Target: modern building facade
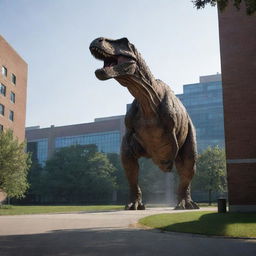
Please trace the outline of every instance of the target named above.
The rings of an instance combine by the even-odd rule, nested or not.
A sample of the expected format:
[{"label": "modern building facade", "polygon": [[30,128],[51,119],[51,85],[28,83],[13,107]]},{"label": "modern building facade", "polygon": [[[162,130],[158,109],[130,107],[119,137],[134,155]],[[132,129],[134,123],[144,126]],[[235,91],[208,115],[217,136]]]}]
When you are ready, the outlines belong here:
[{"label": "modern building facade", "polygon": [[40,164],[44,165],[46,160],[50,158],[57,149],[77,144],[81,145],[96,144],[100,152],[109,153],[120,153],[120,148],[121,140],[125,130],[124,125],[124,116],[112,116],[114,117],[101,118],[97,118],[93,123],[88,123],[64,126],[57,127],[53,126],[49,127],[50,128],[30,127],[26,128],[26,134],[27,144],[28,150],[34,152]]},{"label": "modern building facade", "polygon": [[24,141],[25,135],[25,128],[26,106],[27,79],[28,65],[19,55],[8,43],[0,34],[0,66],[1,70],[0,77],[0,130],[9,129],[13,130],[14,134],[20,141]]},{"label": "modern building facade", "polygon": [[[50,158],[57,149],[78,144],[82,145],[91,144],[96,144],[99,151],[106,153],[119,153],[120,149],[121,141],[125,131],[124,120],[124,116],[114,116],[105,118],[96,118],[94,122],[81,124],[56,127],[52,126],[48,128],[41,128],[38,126],[26,128],[27,147],[29,151],[34,153],[33,157],[36,157],[41,165],[44,166],[46,160]],[[222,92],[221,79],[221,74],[200,77],[200,83],[184,85],[184,93],[177,95],[185,105],[196,127],[198,135],[198,145],[201,150],[209,146],[215,145],[224,146],[223,121]],[[174,179],[172,174],[166,174],[166,187],[162,191],[158,191],[162,196],[169,203],[174,201],[174,194],[173,190],[175,186],[173,185]],[[131,104],[127,104],[127,110],[128,110]],[[170,187],[171,182],[172,186]]]},{"label": "modern building facade", "polygon": [[[94,122],[90,123],[78,124],[58,127],[52,126],[48,128],[41,128],[37,126],[26,128],[26,136],[29,151],[36,152],[36,156],[40,164],[44,165],[45,161],[51,157],[55,151],[60,148],[78,144],[82,145],[91,144],[96,144],[99,151],[107,153],[119,153],[120,149],[121,141],[125,131],[124,120],[124,116],[114,116],[105,118],[96,118]],[[197,138],[199,151],[211,146],[218,145],[224,147],[223,109],[222,100],[221,74],[207,76],[201,76],[199,83],[184,85],[184,93],[177,95],[186,107],[192,119],[197,131]],[[130,103],[127,107],[129,110]]]},{"label": "modern building facade", "polygon": [[252,211],[256,212],[256,118],[256,30],[256,15],[247,15],[243,2],[239,11],[230,3],[224,11],[219,13],[219,25],[220,41],[221,61],[223,80],[223,91],[225,134],[228,181],[229,203],[229,211]]},{"label": "modern building facade", "polygon": [[200,152],[205,149],[209,146],[213,146],[217,145],[220,147],[224,148],[224,127],[223,108],[222,89],[221,74],[215,74],[217,75],[201,76],[199,83],[187,84],[183,86],[183,94],[176,95],[182,102],[186,108],[191,118],[196,129],[197,137],[197,141],[198,151]]}]

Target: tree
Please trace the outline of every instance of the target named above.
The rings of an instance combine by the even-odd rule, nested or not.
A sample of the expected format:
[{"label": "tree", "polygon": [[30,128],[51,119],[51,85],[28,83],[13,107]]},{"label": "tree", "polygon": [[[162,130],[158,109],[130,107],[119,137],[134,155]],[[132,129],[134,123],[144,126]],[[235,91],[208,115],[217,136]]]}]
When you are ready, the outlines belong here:
[{"label": "tree", "polygon": [[25,198],[21,201],[18,202],[25,203],[40,203],[42,191],[44,191],[44,185],[42,182],[42,175],[43,167],[41,166],[36,158],[32,156],[32,162],[29,170],[27,179],[29,184],[29,188],[26,193]]},{"label": "tree", "polygon": [[107,156],[111,164],[115,167],[115,171],[113,174],[115,178],[116,182],[117,200],[118,203],[126,203],[128,199],[129,190],[128,183],[124,170],[121,163],[120,155],[115,153],[108,153]]},{"label": "tree", "polygon": [[209,147],[199,155],[197,163],[197,171],[193,180],[192,186],[194,190],[208,191],[209,197],[209,205],[211,202],[212,192],[220,192],[218,193],[226,192],[227,188],[226,171],[225,154],[224,150],[216,146],[214,147]]},{"label": "tree", "polygon": [[24,197],[24,193],[25,193],[29,186],[27,180],[27,176],[29,168],[31,163],[29,154],[25,153],[25,143],[19,143],[18,139],[14,137],[12,130],[8,130],[0,133],[0,189],[7,193],[8,197],[13,198],[19,198]]},{"label": "tree", "polygon": [[[215,6],[217,3],[219,7],[222,12],[226,7],[230,1],[228,0],[193,0],[194,5],[197,9],[201,9],[205,7],[208,4],[212,5],[210,6]],[[246,11],[248,15],[252,15],[256,10],[256,0],[232,0],[233,5],[239,10],[242,3],[243,1],[245,5],[246,7]]]},{"label": "tree", "polygon": [[97,152],[97,147],[94,145],[78,145],[74,146],[63,148],[56,152],[52,158],[46,162],[46,165],[41,175],[41,179],[44,185],[43,195],[48,201],[57,202],[67,202],[65,203],[81,202],[92,203],[97,202],[106,202],[111,200],[112,194],[115,187],[115,181],[113,174],[115,170],[105,154]]}]

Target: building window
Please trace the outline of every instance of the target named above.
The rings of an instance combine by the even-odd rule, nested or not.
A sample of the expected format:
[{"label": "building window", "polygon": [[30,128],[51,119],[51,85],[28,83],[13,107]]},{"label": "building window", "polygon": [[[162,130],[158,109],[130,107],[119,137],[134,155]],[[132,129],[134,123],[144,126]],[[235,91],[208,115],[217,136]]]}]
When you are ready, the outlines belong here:
[{"label": "building window", "polygon": [[3,130],[3,125],[0,124],[0,132],[4,131]]},{"label": "building window", "polygon": [[6,96],[6,86],[1,83],[0,86],[0,94],[4,96]]},{"label": "building window", "polygon": [[12,73],[11,78],[12,83],[16,85],[16,76],[13,74]]},{"label": "building window", "polygon": [[4,112],[5,108],[4,105],[0,104],[0,114],[4,116]]},{"label": "building window", "polygon": [[15,94],[16,93],[12,92],[10,94],[10,99],[12,103],[15,103]]},{"label": "building window", "polygon": [[120,149],[120,132],[118,131],[112,131],[110,132],[94,133],[76,136],[58,137],[55,140],[55,147],[56,149],[66,147],[68,147],[72,145],[84,145],[95,144],[97,147],[99,152],[110,153],[119,153]]},{"label": "building window", "polygon": [[220,89],[220,85],[219,84],[216,84],[212,85],[208,85],[207,90],[209,91],[213,90]]},{"label": "building window", "polygon": [[43,166],[45,166],[45,163],[48,157],[48,139],[41,139],[37,140],[33,140],[28,142],[27,144],[27,148],[28,152],[31,152],[35,154],[34,157],[37,158],[39,164]]},{"label": "building window", "polygon": [[7,77],[7,68],[3,66],[2,67],[2,75],[6,77]]},{"label": "building window", "polygon": [[9,119],[12,121],[14,121],[14,112],[10,110],[9,115]]}]

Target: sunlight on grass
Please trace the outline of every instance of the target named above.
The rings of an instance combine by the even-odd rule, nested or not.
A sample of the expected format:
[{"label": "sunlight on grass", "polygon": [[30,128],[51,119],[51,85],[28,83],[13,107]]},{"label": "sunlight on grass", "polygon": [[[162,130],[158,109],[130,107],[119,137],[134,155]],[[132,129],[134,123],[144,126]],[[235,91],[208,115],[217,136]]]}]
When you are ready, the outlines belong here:
[{"label": "sunlight on grass", "polygon": [[154,215],[143,218],[139,222],[144,225],[154,228],[156,228],[167,231],[171,231],[180,232],[200,234],[211,235],[225,236],[236,237],[256,237],[256,213],[232,213],[220,214],[213,212],[206,211],[202,212],[186,212],[182,213],[162,214]]},{"label": "sunlight on grass", "polygon": [[83,211],[87,212],[96,211],[104,211],[119,210],[123,210],[124,207],[119,205],[98,205],[96,206],[1,206],[0,209],[0,215],[12,215],[33,214],[54,213],[80,212]]}]

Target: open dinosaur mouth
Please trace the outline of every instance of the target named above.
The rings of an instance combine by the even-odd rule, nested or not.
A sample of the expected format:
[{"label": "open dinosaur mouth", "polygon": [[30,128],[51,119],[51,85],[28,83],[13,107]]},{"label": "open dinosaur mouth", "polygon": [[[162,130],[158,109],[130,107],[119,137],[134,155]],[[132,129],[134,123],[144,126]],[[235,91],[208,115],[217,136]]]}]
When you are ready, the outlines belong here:
[{"label": "open dinosaur mouth", "polygon": [[95,47],[91,47],[90,50],[92,54],[95,58],[103,61],[104,63],[104,64],[103,68],[107,68],[111,67],[127,62],[131,61],[132,59],[128,57],[120,55],[111,55],[105,52],[99,48]]},{"label": "open dinosaur mouth", "polygon": [[95,71],[95,75],[96,75],[98,79],[103,80],[116,77],[127,74],[134,73],[135,69],[135,62],[134,58],[128,56],[122,55],[121,54],[117,55],[110,54],[95,46],[91,46],[90,49],[91,53],[95,58],[104,62],[103,67]]}]

